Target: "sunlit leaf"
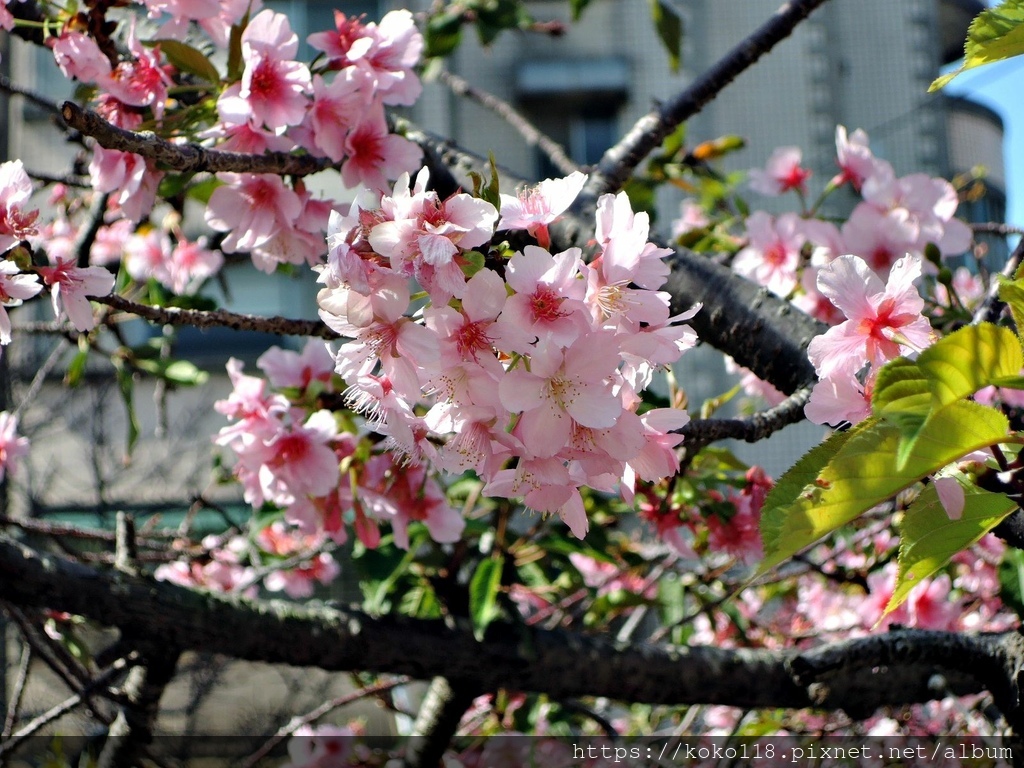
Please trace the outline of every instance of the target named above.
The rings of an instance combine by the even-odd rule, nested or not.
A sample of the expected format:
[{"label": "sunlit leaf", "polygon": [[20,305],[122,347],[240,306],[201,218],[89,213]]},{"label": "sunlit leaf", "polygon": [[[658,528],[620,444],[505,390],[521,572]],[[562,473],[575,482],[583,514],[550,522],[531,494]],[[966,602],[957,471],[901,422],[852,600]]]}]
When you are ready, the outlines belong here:
[{"label": "sunlit leaf", "polygon": [[795,502],[776,510],[766,510],[772,521],[771,535],[764,540],[765,558],[758,572],[763,573],[921,479],[974,450],[1000,442],[1007,434],[1008,422],[1000,412],[968,401],[958,400],[934,412],[922,427],[901,466],[895,460],[902,438],[898,428],[884,421],[874,423],[851,437],[812,483],[808,484]]},{"label": "sunlit leaf", "polygon": [[941,339],[918,355],[917,366],[929,377],[935,405],[940,406],[970,395],[1001,377],[1015,377],[1020,373],[1024,360],[1019,339],[1008,329],[988,322],[962,328]]},{"label": "sunlit leaf", "polygon": [[477,567],[470,582],[469,593],[469,604],[474,633],[478,640],[482,639],[487,627],[499,614],[499,609],[497,605],[497,597],[501,584],[501,577],[504,564],[504,558],[499,556],[481,561]]},{"label": "sunlit leaf", "polygon": [[683,31],[683,21],[679,14],[670,4],[660,0],[650,0],[651,17],[660,40],[668,53],[670,66],[673,71],[678,71],[681,63],[681,51]]},{"label": "sunlit leaf", "polygon": [[998,571],[1000,586],[1000,597],[1005,604],[1020,616],[1024,616],[1024,551],[1014,548],[1007,548],[1003,555]]},{"label": "sunlit leaf", "polygon": [[1008,58],[1024,53],[1024,0],[1005,0],[996,7],[984,10],[973,20],[969,28],[965,46],[964,62],[959,69],[936,79],[929,88],[930,92],[940,89],[963,71]]},{"label": "sunlit leaf", "polygon": [[171,39],[160,39],[153,42],[160,47],[160,49],[171,64],[181,71],[193,74],[210,83],[218,83],[221,75],[211,61],[200,51],[192,46],[180,41]]},{"label": "sunlit leaf", "polygon": [[913,589],[946,565],[953,556],[978,541],[1017,507],[1016,503],[1002,494],[993,493],[973,486],[965,489],[965,505],[959,520],[950,520],[938,497],[934,484],[929,484],[905,512],[899,526],[901,540],[898,557],[899,571],[896,586],[883,614],[883,618],[902,604]]}]

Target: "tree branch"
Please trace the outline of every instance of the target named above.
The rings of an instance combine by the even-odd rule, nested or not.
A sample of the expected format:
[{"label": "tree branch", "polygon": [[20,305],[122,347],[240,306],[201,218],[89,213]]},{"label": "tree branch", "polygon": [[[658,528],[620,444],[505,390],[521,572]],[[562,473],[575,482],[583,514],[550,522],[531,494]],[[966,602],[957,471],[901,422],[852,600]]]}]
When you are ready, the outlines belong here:
[{"label": "tree branch", "polygon": [[542,132],[521,113],[505,101],[492,94],[475,87],[463,78],[447,70],[440,70],[438,78],[455,94],[472,100],[498,115],[523,137],[528,146],[539,148],[559,171],[567,175],[578,170],[578,167],[566,153],[564,147]]},{"label": "tree branch", "polygon": [[60,110],[66,125],[93,139],[105,149],[129,152],[155,161],[159,166],[186,173],[207,172],[213,173],[224,172],[302,176],[316,173],[332,166],[330,159],[279,152],[269,152],[259,155],[208,149],[193,143],[172,143],[151,132],[134,132],[114,126],[92,111],[85,109],[70,101],[65,101]]},{"label": "tree branch", "polygon": [[608,638],[494,623],[483,641],[476,641],[470,628],[396,616],[371,617],[359,611],[318,608],[197,592],[145,577],[95,569],[63,558],[38,553],[20,543],[0,538],[0,579],[8,601],[28,606],[45,606],[91,618],[106,625],[135,629],[136,636],[179,648],[225,654],[235,658],[321,668],[328,671],[360,670],[474,681],[482,691],[504,689],[547,692],[551,697],[603,696],[624,701],[670,704],[701,703],[747,707],[830,708],[862,713],[884,705],[900,705],[930,700],[939,696],[929,683],[935,674],[945,675],[950,693],[961,695],[990,689],[1001,707],[1012,708],[1010,671],[1020,667],[1024,643],[1017,632],[978,635],[909,630],[825,645],[809,651],[660,646],[616,643]]},{"label": "tree branch", "polygon": [[805,387],[799,390],[776,406],[743,419],[702,419],[688,423],[678,431],[686,438],[685,446],[689,452],[715,441],[725,439],[736,439],[752,443],[762,440],[786,426],[804,420],[803,410],[810,396],[810,389]]},{"label": "tree branch", "polygon": [[766,23],[737,45],[725,56],[699,77],[684,91],[671,100],[657,107],[638,121],[617,144],[607,150],[583,190],[578,201],[585,208],[592,206],[601,194],[619,191],[638,166],[678,125],[699,112],[702,107],[713,99],[733,80],[781,41],[790,35],[796,26],[827,0],[787,0]]},{"label": "tree branch", "polygon": [[202,328],[224,327],[236,330],[255,331],[278,335],[288,335],[325,338],[329,340],[339,338],[337,334],[320,321],[295,319],[278,316],[265,317],[222,310],[209,311],[159,307],[141,304],[114,294],[103,297],[92,297],[93,301],[121,311],[137,315],[155,323]]}]

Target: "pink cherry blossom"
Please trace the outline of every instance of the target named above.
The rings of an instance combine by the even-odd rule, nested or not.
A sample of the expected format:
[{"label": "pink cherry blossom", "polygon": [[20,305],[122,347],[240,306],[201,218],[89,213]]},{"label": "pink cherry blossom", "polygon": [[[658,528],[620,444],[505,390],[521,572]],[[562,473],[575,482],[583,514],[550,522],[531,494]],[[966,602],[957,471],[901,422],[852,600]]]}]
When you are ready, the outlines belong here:
[{"label": "pink cherry blossom", "polygon": [[58,260],[55,266],[39,267],[38,271],[44,282],[50,288],[54,313],[59,317],[65,314],[78,331],[85,331],[94,327],[95,321],[88,296],[104,297],[110,293],[114,286],[115,276],[105,268],[99,267],[78,268],[72,260]]},{"label": "pink cherry blossom", "polygon": [[[124,104],[136,107],[149,107],[158,121],[162,120],[168,95],[167,88],[174,83],[159,63],[160,53],[159,46],[150,47],[143,45],[136,37],[133,23],[129,33],[128,48],[132,58],[124,60],[107,73],[99,73],[96,79],[97,84],[106,92]],[[93,58],[91,65],[93,69],[102,68],[98,61]]]},{"label": "pink cherry blossom", "polygon": [[28,274],[21,274],[17,265],[12,261],[5,259],[0,261],[0,344],[5,345],[11,343],[11,323],[6,308],[20,305],[26,299],[31,298],[39,293],[43,287],[34,275]]},{"label": "pink cherry blossom", "polygon": [[66,78],[79,80],[84,83],[94,83],[109,76],[111,72],[111,63],[93,38],[82,32],[67,30],[60,34],[52,44],[53,55],[58,66]]},{"label": "pink cherry blossom", "polygon": [[577,171],[564,178],[554,179],[546,179],[534,186],[523,190],[515,197],[501,193],[500,219],[497,229],[506,230],[525,230],[539,239],[540,245],[545,248],[549,242],[546,233],[546,226],[552,222],[570,206],[581,190],[587,179],[586,175]]},{"label": "pink cherry blossom", "polygon": [[287,747],[289,762],[284,768],[336,768],[347,764],[355,733],[351,728],[328,725],[315,726],[303,725],[295,729]]},{"label": "pink cherry blossom", "polygon": [[815,383],[808,402],[804,409],[805,416],[813,423],[837,426],[843,423],[856,424],[871,415],[871,393],[874,378],[870,378],[863,384],[853,372],[839,370]]},{"label": "pink cherry blossom", "polygon": [[605,379],[617,367],[618,351],[610,332],[598,332],[578,337],[572,345],[564,349],[549,337],[540,342],[531,356],[530,370],[519,367],[510,370],[501,381],[499,389],[502,404],[512,413],[521,414],[514,431],[533,456],[545,458],[556,455],[570,438],[573,422],[586,427],[602,428],[613,426],[623,407]]},{"label": "pink cherry blossom", "polygon": [[465,526],[465,521],[458,512],[450,507],[440,486],[426,474],[426,469],[420,465],[411,466],[400,472],[394,472],[394,458],[387,454],[379,454],[368,460],[360,477],[359,496],[369,512],[379,519],[390,521],[398,548],[409,549],[408,527],[411,522],[424,522],[434,542],[447,543],[458,541]]},{"label": "pink cherry blossom", "polygon": [[794,190],[802,194],[806,194],[806,181],[811,175],[811,171],[801,166],[802,152],[798,147],[779,147],[773,151],[764,168],[751,170],[749,174],[750,186],[756,191],[769,196],[777,196],[789,191]]},{"label": "pink cherry blossom", "polygon": [[506,282],[516,292],[507,301],[498,323],[508,351],[526,353],[535,339],[546,337],[563,346],[567,346],[590,327],[587,308],[583,303],[586,285],[579,278],[582,252],[576,247],[554,255],[537,246],[526,246],[522,252],[512,256],[506,268]]},{"label": "pink cherry blossom", "polygon": [[940,502],[950,520],[959,520],[962,516],[965,504],[965,495],[964,488],[956,478],[951,476],[940,476],[933,479],[934,486]]},{"label": "pink cherry blossom", "polygon": [[110,193],[113,204],[119,207],[124,216],[134,221],[139,221],[151,211],[156,199],[157,187],[164,174],[156,169],[154,162],[132,153],[110,150],[95,145],[89,167],[91,183],[94,190],[103,193]]},{"label": "pink cherry blossom", "polygon": [[584,538],[590,525],[578,487],[578,481],[571,477],[569,469],[557,458],[538,458],[519,461],[515,469],[499,470],[483,490],[484,495],[511,498],[522,496],[526,506],[539,512],[557,513],[577,538]]},{"label": "pink cherry blossom", "polygon": [[249,251],[268,242],[283,229],[290,229],[302,212],[303,205],[298,195],[284,184],[281,178],[275,175],[262,175],[224,173],[218,177],[226,183],[214,190],[207,206],[205,222],[215,230],[228,233],[222,247],[226,252]]},{"label": "pink cherry blossom", "polygon": [[309,339],[300,353],[274,346],[267,350],[257,359],[256,364],[266,375],[272,386],[279,388],[293,388],[305,391],[315,380],[322,385],[329,385],[333,377],[335,362],[333,354],[325,342],[315,339]]},{"label": "pink cherry blossom", "polygon": [[869,362],[875,368],[901,354],[917,352],[931,344],[935,337],[928,320],[921,315],[924,303],[913,282],[921,273],[921,259],[908,256],[896,262],[890,273],[888,283],[884,285],[863,260],[855,256],[841,256],[819,272],[818,287],[846,316],[847,320],[812,340],[807,352],[820,377],[826,378],[839,371],[854,373]]},{"label": "pink cherry blossom", "polygon": [[895,177],[895,173],[889,163],[874,156],[868,146],[868,135],[860,128],[849,135],[844,125],[836,128],[837,163],[841,172],[829,182],[833,185],[841,185],[849,181],[858,192],[866,180],[871,179],[875,180]]},{"label": "pink cherry blossom", "polygon": [[362,119],[365,108],[365,96],[358,90],[359,82],[345,73],[341,73],[329,84],[319,75],[314,75],[312,82],[312,90],[313,100],[307,117],[310,133],[312,148],[336,162],[341,161],[346,155],[346,139],[349,132]]},{"label": "pink cherry blossom", "polygon": [[22,240],[37,234],[35,224],[39,210],[27,211],[26,206],[32,194],[32,184],[20,160],[0,163],[0,253],[7,251]]},{"label": "pink cherry blossom", "polygon": [[739,274],[767,287],[772,292],[783,297],[788,296],[797,285],[797,271],[800,264],[801,250],[807,241],[802,221],[797,215],[790,213],[781,215],[777,219],[762,211],[756,211],[747,219],[748,245],[737,254],[732,264],[733,270]]},{"label": "pink cherry blossom", "polygon": [[218,111],[235,124],[251,122],[257,126],[264,125],[271,131],[279,132],[288,126],[299,124],[305,115],[311,83],[309,71],[305,64],[292,60],[298,50],[298,38],[292,30],[286,16],[267,9],[260,12],[249,23],[241,37],[244,68],[241,81],[225,90],[218,100]]},{"label": "pink cherry blossom", "polygon": [[377,191],[386,191],[389,179],[397,178],[402,172],[409,171],[421,162],[422,152],[418,145],[401,136],[389,134],[382,107],[377,106],[367,110],[361,119],[347,134],[344,147],[346,158],[341,169],[342,179],[347,188],[354,188],[362,183]]},{"label": "pink cherry blossom", "polygon": [[14,473],[22,457],[28,454],[29,447],[29,438],[17,435],[18,420],[17,416],[4,410],[0,415],[0,481],[4,480],[8,475]]}]

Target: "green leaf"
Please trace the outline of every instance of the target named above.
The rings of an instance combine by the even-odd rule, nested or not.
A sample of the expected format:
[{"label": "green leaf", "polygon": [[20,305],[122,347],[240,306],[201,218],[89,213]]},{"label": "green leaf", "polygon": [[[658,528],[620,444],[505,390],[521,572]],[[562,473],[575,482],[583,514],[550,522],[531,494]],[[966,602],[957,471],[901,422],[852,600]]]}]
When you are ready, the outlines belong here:
[{"label": "green leaf", "polygon": [[248,9],[241,20],[230,28],[228,50],[227,75],[229,81],[235,81],[241,78],[243,71],[243,57],[241,37],[249,21],[250,13]]},{"label": "green leaf", "polygon": [[1024,338],[1024,269],[1018,268],[1014,278],[1010,279],[1000,275],[996,275],[999,282],[999,299],[1009,306],[1018,333]]},{"label": "green leaf", "polygon": [[932,407],[932,396],[928,378],[916,363],[902,357],[890,361],[879,370],[872,396],[872,407],[874,415],[898,427],[904,436],[912,436],[919,431]]},{"label": "green leaf", "polygon": [[784,509],[794,503],[802,492],[817,479],[821,471],[835,456],[848,440],[859,431],[870,427],[874,422],[865,421],[851,430],[835,432],[824,441],[807,452],[787,471],[778,480],[767,496],[763,505],[760,522],[761,533],[765,551],[775,548],[785,520]]},{"label": "green leaf", "polygon": [[971,22],[965,44],[964,62],[959,69],[936,79],[929,88],[929,93],[940,89],[962,72],[990,63],[1019,55],[1024,52],[1024,0],[1005,0],[1000,5],[983,11]]},{"label": "green leaf", "polygon": [[807,485],[794,502],[784,507],[761,512],[770,515],[770,530],[764,541],[765,559],[757,571],[759,576],[900,491],[973,450],[995,444],[1004,439],[1008,430],[1007,418],[995,410],[969,401],[958,400],[935,411],[923,425],[901,465],[893,460],[900,447],[902,436],[898,428],[884,421],[875,422],[851,436],[813,482]]},{"label": "green leaf", "polygon": [[68,366],[65,378],[65,384],[70,387],[76,387],[81,381],[85,371],[88,358],[89,349],[86,337],[84,335],[79,337],[78,349]]},{"label": "green leaf", "polygon": [[159,45],[161,52],[167,57],[168,61],[181,71],[193,74],[212,84],[220,83],[220,75],[213,63],[200,51],[192,46],[180,41],[171,39],[161,39],[153,41],[152,45]]},{"label": "green leaf", "polygon": [[929,484],[905,512],[899,526],[901,540],[898,557],[899,569],[896,586],[883,614],[883,618],[902,604],[914,588],[945,566],[954,555],[977,542],[1017,507],[1016,503],[1004,495],[983,490],[975,486],[965,489],[965,505],[961,518],[955,521],[950,520],[938,497],[934,484]]},{"label": "green leaf", "polygon": [[577,21],[581,18],[582,14],[589,4],[590,4],[591,0],[570,0],[570,8],[573,21]]},{"label": "green leaf", "polygon": [[470,582],[469,593],[469,605],[474,634],[478,640],[482,640],[486,628],[499,614],[499,609],[497,605],[497,596],[501,586],[501,578],[504,565],[504,558],[499,556],[483,560],[477,567]]},{"label": "green leaf", "polygon": [[425,58],[446,56],[454,51],[461,41],[463,21],[463,16],[461,12],[446,11],[432,16],[428,19],[425,30]]},{"label": "green leaf", "polygon": [[134,381],[133,372],[118,358],[112,358],[116,373],[120,394],[125,405],[127,426],[126,444],[125,459],[130,457],[138,440],[140,429],[134,406]]},{"label": "green leaf", "polygon": [[992,383],[997,378],[1018,376],[1024,363],[1020,342],[1013,332],[1006,328],[989,323],[983,323],[962,328],[943,338],[918,355],[917,365],[929,378],[935,406],[940,406],[968,396]]},{"label": "green leaf", "polygon": [[998,572],[1000,587],[1000,599],[1020,616],[1024,616],[1024,551],[1013,548],[1006,548]]},{"label": "green leaf", "polygon": [[675,9],[669,4],[661,0],[650,0],[651,16],[659,37],[669,55],[669,63],[673,72],[678,72],[681,62],[681,47],[683,32],[683,21]]}]

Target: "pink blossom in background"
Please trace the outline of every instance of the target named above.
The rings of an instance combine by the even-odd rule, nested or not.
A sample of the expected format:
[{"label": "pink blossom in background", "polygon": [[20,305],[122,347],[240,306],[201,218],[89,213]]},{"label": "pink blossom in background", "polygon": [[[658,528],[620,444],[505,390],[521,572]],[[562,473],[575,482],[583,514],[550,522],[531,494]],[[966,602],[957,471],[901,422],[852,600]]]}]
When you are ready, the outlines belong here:
[{"label": "pink blossom in background", "polygon": [[752,189],[765,195],[777,196],[789,191],[796,191],[802,194],[806,194],[806,181],[811,175],[811,170],[801,166],[802,152],[798,147],[778,147],[769,158],[764,169],[754,169],[749,172],[749,182]]},{"label": "pink blossom in background", "polygon": [[93,156],[89,164],[90,180],[94,190],[103,193],[110,193],[113,205],[119,208],[123,215],[133,221],[139,221],[149,214],[155,202],[158,185],[164,174],[156,169],[154,162],[131,153],[109,150],[97,146],[93,148]]},{"label": "pink blossom in background", "polygon": [[[276,570],[264,577],[263,584],[268,591],[275,592],[284,591],[290,598],[297,599],[312,597],[316,583],[323,585],[329,584],[335,580],[340,573],[340,567],[330,552],[319,552],[310,556],[308,560],[294,567]],[[305,535],[287,529],[284,523],[278,521],[263,529],[257,536],[257,544],[265,551],[278,557],[291,558],[306,552],[312,552],[321,542],[317,537]]]},{"label": "pink blossom in background", "polygon": [[32,184],[20,160],[0,163],[0,253],[7,251],[22,240],[37,234],[35,224],[38,217],[38,210],[26,211],[26,206],[32,194]]},{"label": "pink blossom in background", "polygon": [[289,761],[283,768],[338,768],[347,764],[355,731],[350,728],[327,725],[310,726],[303,725],[295,729],[287,747]]},{"label": "pink blossom in background", "polygon": [[7,476],[15,471],[22,458],[29,452],[29,442],[28,438],[18,435],[17,431],[18,425],[18,417],[4,410],[0,415],[0,481],[4,480]]},{"label": "pink blossom in background", "polygon": [[672,222],[672,239],[677,239],[692,231],[708,227],[711,222],[704,209],[696,200],[687,197],[680,205],[680,216]]},{"label": "pink blossom in background", "polygon": [[111,66],[110,61],[91,37],[82,32],[71,30],[66,30],[60,34],[51,45],[56,63],[66,78],[79,80],[84,83],[95,83],[111,75]]},{"label": "pink blossom in background", "polygon": [[342,179],[347,188],[354,188],[361,184],[382,192],[388,189],[388,179],[396,178],[403,172],[409,171],[420,163],[423,153],[418,145],[401,136],[389,133],[382,108],[376,107],[365,112],[362,118],[348,133],[345,140],[345,160],[341,167]]},{"label": "pink blossom in background", "polygon": [[[167,88],[174,82],[161,65],[159,46],[150,47],[139,43],[133,23],[129,33],[128,46],[130,55],[135,58],[124,60],[107,73],[102,73],[97,76],[96,81],[100,88],[123,103],[135,107],[149,107],[158,122],[162,120],[168,95]],[[94,69],[101,66],[98,61],[93,60],[89,63]]]},{"label": "pink blossom in background", "polygon": [[328,157],[335,162],[341,161],[346,155],[346,139],[349,132],[363,117],[365,109],[365,96],[358,91],[359,83],[354,78],[344,73],[340,73],[328,84],[320,74],[313,75],[312,86],[313,99],[305,123],[309,129],[309,141],[304,145]]},{"label": "pink blossom in background", "polygon": [[281,230],[292,227],[302,212],[303,205],[298,195],[276,175],[234,174],[225,173],[218,176],[226,183],[214,190],[206,207],[206,223],[215,230],[228,233],[223,243],[223,248],[226,252],[249,251],[268,242]]},{"label": "pink blossom in background", "polygon": [[78,331],[85,331],[94,327],[95,321],[88,296],[103,297],[109,295],[114,286],[115,276],[103,267],[77,267],[73,261],[58,260],[54,266],[37,268],[44,282],[50,289],[54,314],[59,318],[66,315]]},{"label": "pink blossom in background", "polygon": [[869,148],[867,134],[861,129],[855,130],[852,134],[848,134],[846,127],[841,125],[836,128],[837,163],[841,172],[829,182],[833,185],[841,185],[849,181],[858,192],[867,179],[876,180],[894,178],[895,174],[889,163],[875,157]]},{"label": "pink blossom in background", "polygon": [[786,297],[797,287],[797,271],[800,264],[801,249],[807,241],[803,228],[803,219],[792,213],[783,214],[777,218],[761,211],[755,211],[747,220],[748,245],[737,254],[732,263],[734,272],[765,286],[776,295]]},{"label": "pink blossom in background", "polygon": [[[133,233],[134,223],[127,219],[120,218],[107,225],[103,226],[98,230],[94,244],[90,252],[90,266],[107,266],[120,260],[123,256],[126,243]],[[53,252],[48,246],[47,250],[53,259]]]},{"label": "pink blossom in background", "polygon": [[137,233],[128,238],[124,250],[125,269],[133,279],[144,282],[149,279],[153,278],[166,285],[170,282],[169,263],[172,246],[169,236],[160,229],[151,229],[144,233]]},{"label": "pink blossom in background", "polygon": [[334,374],[335,360],[326,342],[318,339],[308,339],[300,353],[274,346],[270,348],[257,359],[256,364],[264,373],[272,386],[279,388],[295,388],[303,391],[315,381],[327,386],[328,391]]},{"label": "pink blossom in background", "polygon": [[170,255],[169,266],[169,287],[175,294],[183,294],[219,272],[224,262],[223,255],[218,251],[207,248],[205,237],[193,242],[179,238]]}]

